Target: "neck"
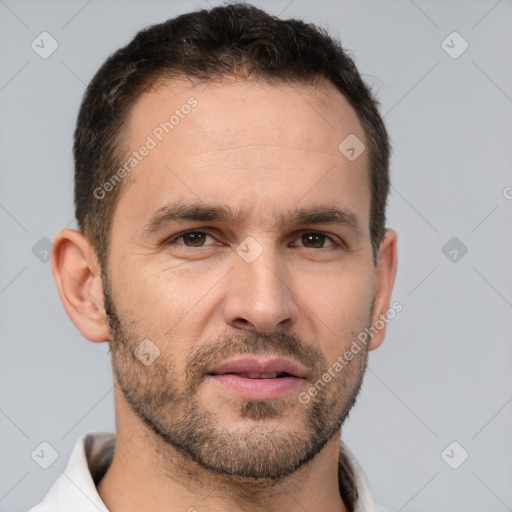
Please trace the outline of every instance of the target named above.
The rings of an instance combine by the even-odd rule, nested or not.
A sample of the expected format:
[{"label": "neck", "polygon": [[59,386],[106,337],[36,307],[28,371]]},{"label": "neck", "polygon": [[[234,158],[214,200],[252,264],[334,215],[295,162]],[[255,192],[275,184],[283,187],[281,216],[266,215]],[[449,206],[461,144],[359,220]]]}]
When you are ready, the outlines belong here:
[{"label": "neck", "polygon": [[315,458],[291,475],[278,482],[260,481],[235,478],[217,474],[200,466],[188,457],[166,443],[132,415],[129,422],[118,423],[113,461],[97,488],[101,498],[110,512],[148,512],[156,510],[163,512],[196,512],[206,510],[213,512],[238,512],[242,510],[249,512],[291,512],[307,510],[329,510],[339,512],[347,512],[340,494],[338,480],[339,436],[335,435]]}]

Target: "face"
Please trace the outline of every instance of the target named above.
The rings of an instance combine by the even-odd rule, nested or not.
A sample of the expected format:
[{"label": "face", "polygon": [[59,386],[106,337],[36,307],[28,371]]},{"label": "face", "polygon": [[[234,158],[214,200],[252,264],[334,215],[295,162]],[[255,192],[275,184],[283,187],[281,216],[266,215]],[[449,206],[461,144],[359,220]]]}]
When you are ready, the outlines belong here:
[{"label": "face", "polygon": [[[113,220],[108,276],[103,287],[111,331],[111,351],[114,376],[137,417],[160,439],[211,471],[231,476],[280,480],[314,457],[338,430],[356,399],[364,372],[368,350],[363,349],[339,371],[331,371],[339,356],[346,352],[357,335],[370,325],[375,278],[369,229],[370,200],[369,159],[366,151],[351,162],[337,148],[350,133],[367,143],[357,116],[343,96],[327,83],[319,89],[240,82],[192,85],[173,82],[141,95],[128,118],[130,151],[138,151],[137,162],[129,172]],[[331,379],[324,379],[315,393],[308,393],[330,368]]]}]

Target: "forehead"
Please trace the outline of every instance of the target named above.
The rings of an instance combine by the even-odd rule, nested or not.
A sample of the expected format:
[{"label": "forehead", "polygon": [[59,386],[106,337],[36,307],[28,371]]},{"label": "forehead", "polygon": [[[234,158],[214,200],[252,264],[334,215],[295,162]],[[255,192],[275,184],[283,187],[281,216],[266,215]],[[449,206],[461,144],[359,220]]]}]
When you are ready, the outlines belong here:
[{"label": "forehead", "polygon": [[[339,145],[350,136],[355,136],[366,146],[365,133],[355,112],[341,93],[326,80],[317,87],[290,85],[272,85],[261,82],[240,81],[192,84],[182,81],[164,82],[142,94],[132,107],[126,123],[130,152],[137,152],[135,165],[126,173],[128,177],[118,207],[122,215],[146,217],[171,200],[198,200],[208,204],[230,204],[240,211],[248,209],[270,212],[277,205],[280,211],[310,199],[317,204],[323,199],[331,205],[340,201],[367,216],[370,200],[368,151],[364,151],[354,162],[349,160],[339,151]],[[122,209],[123,204],[130,203],[130,209]]]},{"label": "forehead", "polygon": [[[138,98],[132,107],[127,122],[131,142],[135,143],[150,132],[157,138],[173,139],[176,144],[174,150],[179,152],[182,141],[189,136],[191,130],[204,137],[195,137],[193,150],[200,153],[203,149],[210,150],[213,144],[220,150],[239,141],[245,142],[254,138],[261,144],[288,145],[297,149],[325,151],[327,134],[338,138],[355,132],[363,141],[365,136],[357,115],[344,96],[326,79],[314,86],[286,84],[274,85],[262,81],[226,80],[208,83],[193,84],[182,79],[171,81],[160,80]],[[167,122],[172,125],[169,133],[161,125]]]}]

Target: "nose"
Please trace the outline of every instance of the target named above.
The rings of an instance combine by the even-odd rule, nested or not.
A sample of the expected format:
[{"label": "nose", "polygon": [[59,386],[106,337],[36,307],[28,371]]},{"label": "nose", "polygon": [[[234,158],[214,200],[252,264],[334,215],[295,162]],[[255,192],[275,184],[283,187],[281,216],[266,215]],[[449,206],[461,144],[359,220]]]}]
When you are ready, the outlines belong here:
[{"label": "nose", "polygon": [[255,261],[248,263],[236,255],[234,267],[228,274],[227,290],[224,307],[224,316],[226,324],[235,329],[250,329],[263,333],[268,333],[278,330],[290,329],[297,323],[298,311],[296,297],[292,290],[291,277],[287,271],[285,265],[272,250],[267,248]]}]

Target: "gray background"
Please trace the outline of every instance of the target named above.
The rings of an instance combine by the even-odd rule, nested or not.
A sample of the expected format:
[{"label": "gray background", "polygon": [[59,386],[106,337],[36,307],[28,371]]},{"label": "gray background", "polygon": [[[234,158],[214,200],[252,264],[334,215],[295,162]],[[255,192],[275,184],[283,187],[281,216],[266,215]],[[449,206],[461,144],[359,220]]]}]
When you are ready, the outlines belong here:
[{"label": "gray background", "polygon": [[[377,502],[392,511],[512,511],[512,321],[512,237],[510,228],[512,187],[512,5],[510,1],[304,1],[274,0],[254,3],[281,17],[298,17],[324,26],[355,54],[357,66],[380,98],[394,148],[388,225],[399,233],[399,267],[393,299],[403,303],[403,310],[389,325],[385,344],[372,354],[362,392],[342,435],[365,469]],[[23,511],[40,500],[66,465],[73,444],[86,431],[114,430],[112,382],[106,344],[95,344],[85,341],[67,318],[59,300],[48,263],[43,263],[45,242],[66,226],[75,227],[72,197],[72,136],[76,114],[86,84],[106,57],[145,26],[217,1],[93,1],[39,2],[0,0],[0,153],[1,157],[0,214],[2,249],[0,268],[1,337],[0,510]],[[59,456],[45,471],[30,456],[43,440],[53,445]],[[48,31],[60,47],[44,60],[30,46],[42,31]],[[444,50],[459,53],[463,40],[451,37],[442,47],[442,42],[456,30],[470,46],[455,59]],[[458,237],[457,262],[451,246],[441,249],[453,237]],[[447,459],[440,455],[452,441],[459,443]],[[460,463],[465,449],[470,456],[457,470],[447,465]],[[461,258],[461,242],[469,251]]]}]

